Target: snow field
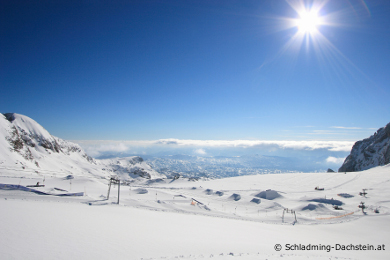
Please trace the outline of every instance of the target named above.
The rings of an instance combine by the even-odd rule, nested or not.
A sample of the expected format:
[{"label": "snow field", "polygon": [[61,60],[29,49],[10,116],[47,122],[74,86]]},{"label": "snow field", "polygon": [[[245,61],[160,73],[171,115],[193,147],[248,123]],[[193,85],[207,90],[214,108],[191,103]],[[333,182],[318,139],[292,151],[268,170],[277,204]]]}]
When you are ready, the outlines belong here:
[{"label": "snow field", "polygon": [[[386,166],[356,173],[307,173],[246,176],[214,180],[190,181],[186,179],[151,181],[139,178],[126,185],[121,185],[120,204],[116,205],[118,186],[112,186],[109,200],[107,200],[108,180],[91,176],[75,175],[74,179],[34,173],[1,169],[0,183],[7,184],[32,185],[38,181],[46,187],[35,188],[50,193],[77,192],[86,192],[84,197],[59,197],[15,190],[0,190],[0,205],[2,209],[0,245],[1,259],[201,259],[299,259],[390,259],[389,251],[325,250],[314,251],[286,250],[286,244],[321,245],[349,244],[390,245],[389,209],[390,203],[390,167]],[[260,198],[260,204],[250,202],[257,194],[271,189],[282,196],[272,199]],[[333,199],[342,202],[343,210],[335,211],[329,201]],[[297,222],[292,214],[285,212],[284,223],[281,215],[286,207],[296,211]],[[368,207],[364,215],[358,206],[361,201]],[[362,189],[367,189],[366,197],[358,196]],[[232,194],[239,194],[241,198],[237,201],[232,198]],[[275,251],[275,244],[282,245],[282,251]],[[340,193],[349,194],[354,197],[340,197]],[[323,191],[313,190],[317,186],[324,187]],[[333,218],[352,212],[349,216]],[[223,192],[222,196],[217,195],[217,191]],[[376,214],[373,209],[380,209]]]}]

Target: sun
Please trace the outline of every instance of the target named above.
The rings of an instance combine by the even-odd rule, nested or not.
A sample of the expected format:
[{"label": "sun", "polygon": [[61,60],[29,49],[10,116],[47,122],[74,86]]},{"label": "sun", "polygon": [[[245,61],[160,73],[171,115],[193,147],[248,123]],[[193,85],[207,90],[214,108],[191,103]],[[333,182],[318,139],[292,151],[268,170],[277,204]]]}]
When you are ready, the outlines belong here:
[{"label": "sun", "polygon": [[317,31],[317,27],[321,24],[321,19],[318,15],[318,13],[312,10],[311,11],[303,10],[303,11],[299,13],[299,18],[295,20],[295,26],[298,27],[299,32],[306,34],[311,34],[316,32]]},{"label": "sun", "polygon": [[[344,23],[351,19],[351,14],[358,15],[354,6],[341,9],[334,9],[338,6],[326,6],[332,2],[329,0],[284,0],[290,8],[287,16],[274,17],[281,24],[277,27],[274,27],[276,32],[286,31],[285,42],[278,52],[269,60],[264,61],[259,69],[279,59],[283,59],[292,70],[300,69],[304,61],[311,66],[317,66],[326,80],[333,84],[337,79],[346,82],[350,81],[362,86],[367,86],[371,84],[371,80],[340,50],[326,37],[329,35],[335,38],[331,28],[346,27]],[[363,0],[361,0],[363,6],[367,11],[370,18],[371,14]],[[301,58],[304,54],[307,59],[305,61]],[[338,22],[343,20],[343,24]]]}]

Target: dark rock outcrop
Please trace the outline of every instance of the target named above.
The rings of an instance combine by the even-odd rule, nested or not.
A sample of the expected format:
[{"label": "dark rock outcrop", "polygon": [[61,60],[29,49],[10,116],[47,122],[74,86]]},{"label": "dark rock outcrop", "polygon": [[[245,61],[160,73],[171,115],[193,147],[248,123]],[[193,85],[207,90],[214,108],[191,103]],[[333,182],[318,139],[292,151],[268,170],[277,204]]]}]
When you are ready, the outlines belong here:
[{"label": "dark rock outcrop", "polygon": [[375,134],[370,137],[360,141],[356,142],[352,148],[350,155],[346,158],[343,164],[338,171],[341,172],[347,172],[360,171],[368,169],[373,167],[385,165],[390,163],[390,123],[384,127],[379,129]]}]

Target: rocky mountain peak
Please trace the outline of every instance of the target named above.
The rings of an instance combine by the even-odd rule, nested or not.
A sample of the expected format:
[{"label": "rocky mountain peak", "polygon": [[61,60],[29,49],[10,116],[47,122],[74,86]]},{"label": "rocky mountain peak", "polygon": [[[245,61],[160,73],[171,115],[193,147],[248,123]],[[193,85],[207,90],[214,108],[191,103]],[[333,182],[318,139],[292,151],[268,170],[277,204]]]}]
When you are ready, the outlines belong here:
[{"label": "rocky mountain peak", "polygon": [[104,179],[113,174],[120,176],[125,179],[141,177],[151,179],[164,177],[149,166],[142,158],[138,156],[105,160],[96,160],[86,154],[79,145],[51,135],[45,128],[29,117],[15,113],[8,113],[4,114],[0,114],[0,168],[15,169],[19,171],[25,171],[42,174],[71,175],[88,175],[99,176]]},{"label": "rocky mountain peak", "polygon": [[15,119],[14,113],[7,113],[3,114],[8,121],[12,123]]},{"label": "rocky mountain peak", "polygon": [[350,155],[346,158],[342,166],[340,167],[339,172],[345,172],[360,171],[368,169],[373,167],[385,165],[390,163],[390,123],[385,126],[385,127],[378,129],[376,133],[368,138],[360,141],[356,142],[352,148]]}]

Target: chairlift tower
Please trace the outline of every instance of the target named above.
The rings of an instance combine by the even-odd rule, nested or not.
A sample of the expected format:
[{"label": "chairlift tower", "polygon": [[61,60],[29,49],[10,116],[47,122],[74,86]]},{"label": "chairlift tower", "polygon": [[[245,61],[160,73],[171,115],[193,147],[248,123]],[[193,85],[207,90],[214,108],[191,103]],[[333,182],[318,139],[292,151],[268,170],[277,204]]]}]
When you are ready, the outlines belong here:
[{"label": "chairlift tower", "polygon": [[363,213],[364,213],[364,209],[367,208],[364,204],[366,203],[362,202],[361,203],[361,204],[357,206],[360,208],[361,208]]},{"label": "chairlift tower", "polygon": [[120,194],[120,180],[118,176],[112,176],[110,179],[109,188],[108,190],[107,201],[109,198],[111,186],[111,184],[118,184],[118,197],[117,204],[119,204]]},{"label": "chairlift tower", "polygon": [[364,198],[367,194],[366,190],[368,189],[363,189],[362,188],[363,192],[359,192],[359,195],[363,196]]},{"label": "chairlift tower", "polygon": [[293,216],[294,214],[295,222],[297,222],[296,215],[296,214],[295,210],[290,209],[290,211],[288,208],[284,208],[283,210],[282,217],[282,221],[284,224],[284,218],[285,212],[287,213],[291,213]]}]

